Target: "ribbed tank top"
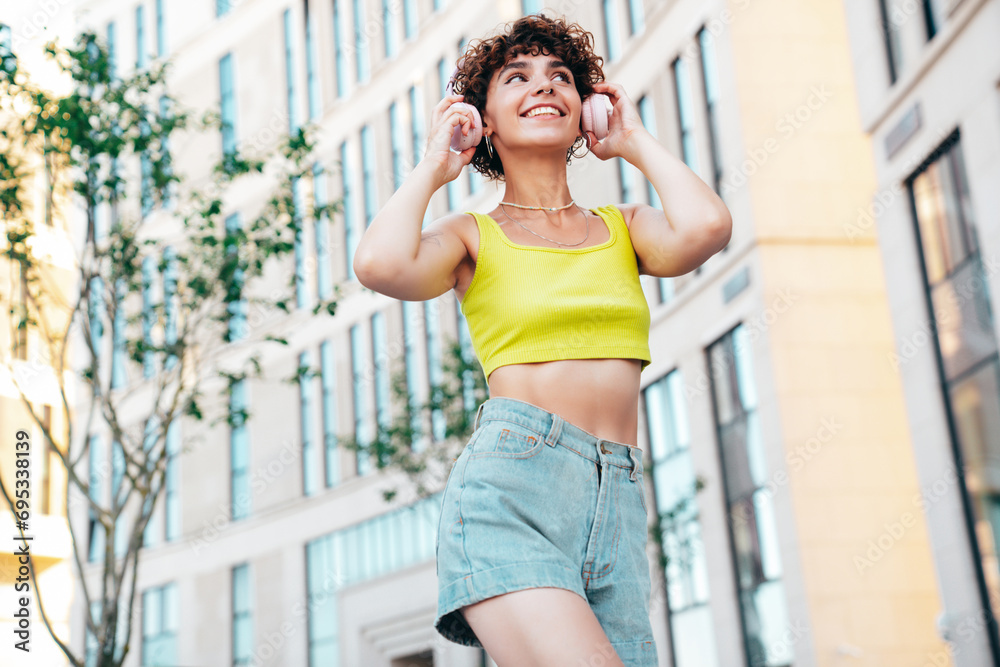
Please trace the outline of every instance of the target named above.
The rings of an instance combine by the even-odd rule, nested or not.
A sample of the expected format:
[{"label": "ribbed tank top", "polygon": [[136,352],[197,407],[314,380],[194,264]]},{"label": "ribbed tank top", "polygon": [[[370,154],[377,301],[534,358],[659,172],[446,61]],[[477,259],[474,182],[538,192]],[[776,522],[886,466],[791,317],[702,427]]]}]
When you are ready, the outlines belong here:
[{"label": "ribbed tank top", "polygon": [[637,260],[622,213],[615,205],[590,210],[604,219],[611,235],[607,242],[586,248],[556,248],[519,245],[509,240],[491,216],[469,211],[479,227],[480,241],[474,276],[460,305],[468,323],[473,346],[487,380],[494,369],[504,365],[570,359],[611,358],[640,358],[642,371],[650,364],[649,336],[650,316],[648,304],[640,284]]}]

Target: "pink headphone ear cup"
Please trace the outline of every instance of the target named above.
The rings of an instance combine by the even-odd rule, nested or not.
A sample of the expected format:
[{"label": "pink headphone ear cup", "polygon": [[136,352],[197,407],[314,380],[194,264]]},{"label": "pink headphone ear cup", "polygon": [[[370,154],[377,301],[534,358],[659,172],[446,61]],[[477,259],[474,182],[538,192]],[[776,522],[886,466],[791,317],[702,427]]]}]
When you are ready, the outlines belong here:
[{"label": "pink headphone ear cup", "polygon": [[597,93],[590,96],[583,104],[581,117],[583,130],[593,132],[596,136],[598,141],[602,140],[608,135],[608,125],[609,113],[607,107],[608,96]]},{"label": "pink headphone ear cup", "polygon": [[468,135],[463,136],[461,125],[455,127],[451,142],[451,149],[458,151],[464,151],[471,147],[479,144],[482,138],[482,120],[477,108],[473,105],[461,102],[457,102],[451,107],[460,106],[468,108],[472,113],[474,117],[474,121]]}]

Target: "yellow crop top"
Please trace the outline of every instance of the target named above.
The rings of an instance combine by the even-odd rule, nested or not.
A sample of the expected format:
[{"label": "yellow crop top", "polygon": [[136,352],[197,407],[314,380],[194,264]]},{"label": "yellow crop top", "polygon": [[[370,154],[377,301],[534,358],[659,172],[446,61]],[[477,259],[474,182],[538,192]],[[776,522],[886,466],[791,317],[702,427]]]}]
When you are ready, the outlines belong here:
[{"label": "yellow crop top", "polygon": [[473,346],[487,380],[494,369],[504,365],[570,359],[611,358],[632,358],[642,360],[641,371],[650,364],[649,336],[650,318],[648,303],[640,285],[637,260],[622,213],[614,204],[590,210],[603,218],[611,234],[607,242],[586,248],[556,248],[519,245],[510,241],[490,216],[469,211],[477,221],[481,240],[473,278],[460,305],[468,323]]}]

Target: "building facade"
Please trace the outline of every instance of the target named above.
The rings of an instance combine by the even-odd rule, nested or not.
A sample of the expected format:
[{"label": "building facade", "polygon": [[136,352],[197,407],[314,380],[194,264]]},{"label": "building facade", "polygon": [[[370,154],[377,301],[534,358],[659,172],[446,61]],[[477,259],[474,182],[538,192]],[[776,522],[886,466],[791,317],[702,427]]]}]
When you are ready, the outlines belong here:
[{"label": "building facade", "polygon": [[[542,11],[578,22],[594,34],[607,79],[623,84],[651,133],[719,192],[734,216],[730,246],[692,273],[674,278],[642,277],[650,308],[652,363],[643,374],[639,441],[645,453],[651,513],[652,618],[661,664],[682,667],[951,664],[936,622],[948,596],[931,538],[937,509],[932,463],[921,460],[910,397],[917,387],[891,364],[898,307],[885,296],[890,263],[870,227],[855,239],[847,231],[881,184],[878,135],[863,125],[871,102],[858,98],[856,84],[870,74],[848,40],[848,26],[876,30],[880,19],[846,13],[842,2],[583,0],[472,3],[453,0],[299,0],[291,3],[86,0],[74,7],[76,25],[103,36],[123,74],[169,58],[169,91],[189,108],[220,110],[219,134],[177,137],[174,164],[189,184],[207,183],[209,165],[232,149],[260,153],[274,148],[280,135],[313,123],[319,141],[314,177],[295,197],[343,204],[333,217],[309,221],[293,259],[267,275],[277,286],[295,277],[295,308],[288,316],[268,317],[250,310],[235,315],[245,333],[228,353],[237,361],[268,334],[288,337],[288,347],[259,345],[265,378],[204,384],[209,410],[253,416],[211,428],[184,420],[171,437],[174,468],[142,557],[137,635],[126,665],[486,665],[485,652],[448,643],[432,629],[437,597],[434,549],[440,498],[383,500],[383,488],[407,482],[338,444],[345,433],[365,440],[398,409],[389,398],[390,376],[404,370],[411,400],[427,400],[430,384],[442,381],[446,345],[453,340],[471,355],[468,331],[452,292],[424,303],[393,300],[360,287],[352,271],[353,252],[364,229],[423,153],[430,115],[464,46],[522,14]],[[570,187],[588,207],[616,201],[660,204],[659,195],[631,164],[588,156],[569,167]],[[456,210],[490,210],[501,191],[474,174],[464,174],[434,195],[424,223]],[[227,228],[245,224],[264,203],[264,188],[237,186],[223,198]],[[182,243],[175,210],[144,211],[155,235]],[[431,415],[429,440],[412,444],[415,450],[446,448],[444,417]],[[81,650],[86,646],[83,603],[75,601],[72,639]],[[155,295],[170,281],[154,257],[148,275]],[[338,293],[336,317],[316,317],[312,306]],[[293,384],[282,381],[304,365],[316,371]]]},{"label": "building facade", "polygon": [[845,230],[849,243],[867,243],[877,237],[882,258],[894,336],[894,349],[887,359],[904,386],[905,409],[932,549],[934,571],[941,595],[940,633],[953,642],[952,653],[955,665],[1000,664],[996,617],[1000,606],[1000,571],[997,560],[1000,519],[996,509],[1000,446],[1000,364],[997,357],[998,261],[1000,246],[997,179],[1000,174],[1000,52],[993,37],[1000,22],[1000,3],[970,0],[925,0],[914,2],[882,1],[846,4],[862,128],[871,138],[878,189],[871,201],[858,208]]}]

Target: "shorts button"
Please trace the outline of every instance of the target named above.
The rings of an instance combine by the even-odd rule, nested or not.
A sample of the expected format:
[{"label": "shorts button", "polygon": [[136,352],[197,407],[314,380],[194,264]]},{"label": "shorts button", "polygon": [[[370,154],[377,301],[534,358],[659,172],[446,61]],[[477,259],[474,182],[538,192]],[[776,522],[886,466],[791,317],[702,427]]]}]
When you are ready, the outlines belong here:
[{"label": "shorts button", "polygon": [[602,443],[601,446],[601,451],[605,454],[609,454],[611,453],[606,446]]}]

